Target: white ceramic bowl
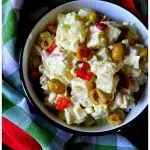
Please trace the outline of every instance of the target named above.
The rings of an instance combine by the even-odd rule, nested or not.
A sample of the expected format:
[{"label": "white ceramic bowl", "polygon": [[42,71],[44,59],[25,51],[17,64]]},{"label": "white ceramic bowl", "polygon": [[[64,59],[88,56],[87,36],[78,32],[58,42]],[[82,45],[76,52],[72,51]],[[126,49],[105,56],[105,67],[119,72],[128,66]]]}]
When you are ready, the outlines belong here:
[{"label": "white ceramic bowl", "polygon": [[47,24],[47,23],[56,19],[56,17],[57,13],[64,12],[68,12],[77,11],[81,8],[89,8],[98,12],[100,12],[109,16],[114,20],[124,22],[122,21],[130,22],[136,25],[141,34],[142,35],[145,46],[149,45],[148,44],[148,31],[142,23],[132,14],[126,10],[114,4],[102,1],[90,0],[82,0],[80,1],[70,2],[60,6],[54,9],[45,15],[36,25],[31,32],[26,42],[24,50],[22,53],[21,64],[21,75],[23,82],[24,88],[29,98],[33,103],[47,119],[51,120],[51,122],[55,122],[58,126],[62,128],[72,132],[74,131],[80,133],[88,133],[90,134],[95,133],[99,133],[111,131],[119,128],[127,124],[138,116],[144,109],[147,105],[148,101],[148,88],[146,85],[146,89],[143,94],[141,98],[138,102],[135,108],[133,108],[127,116],[125,120],[121,125],[117,126],[112,126],[108,125],[100,126],[84,127],[70,126],[65,123],[46,109],[38,97],[35,91],[32,86],[28,76],[28,58],[30,54],[31,48],[37,36],[44,28]]}]

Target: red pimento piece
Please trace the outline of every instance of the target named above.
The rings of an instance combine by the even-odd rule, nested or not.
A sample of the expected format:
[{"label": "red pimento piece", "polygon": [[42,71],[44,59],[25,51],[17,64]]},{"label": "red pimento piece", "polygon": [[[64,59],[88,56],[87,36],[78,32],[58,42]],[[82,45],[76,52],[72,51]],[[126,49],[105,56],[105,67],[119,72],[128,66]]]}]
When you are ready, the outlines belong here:
[{"label": "red pimento piece", "polygon": [[86,74],[89,69],[89,64],[85,62],[82,62],[82,66],[77,73],[77,77],[80,77]]},{"label": "red pimento piece", "polygon": [[77,75],[76,76],[84,80],[91,80],[93,76],[93,73],[92,72],[88,72],[88,71],[90,67],[88,63],[85,62],[84,61],[82,66],[77,73]]},{"label": "red pimento piece", "polygon": [[105,29],[107,26],[106,24],[102,23],[97,23],[96,26],[100,31]]},{"label": "red pimento piece", "polygon": [[49,49],[46,51],[50,54],[54,51],[57,46],[56,43],[53,43]]},{"label": "red pimento piece", "polygon": [[90,67],[88,63],[84,62],[83,63],[83,64],[81,68],[81,69],[85,74],[89,69]]},{"label": "red pimento piece", "polygon": [[91,55],[91,50],[88,48],[81,48],[79,51],[80,58],[84,60],[85,59],[87,59],[88,60]]},{"label": "red pimento piece", "polygon": [[70,103],[70,101],[69,97],[59,97],[56,102],[56,110],[64,110],[64,109],[69,107]]},{"label": "red pimento piece", "polygon": [[92,72],[88,72],[85,76],[85,80],[91,80],[93,76],[93,73]]}]

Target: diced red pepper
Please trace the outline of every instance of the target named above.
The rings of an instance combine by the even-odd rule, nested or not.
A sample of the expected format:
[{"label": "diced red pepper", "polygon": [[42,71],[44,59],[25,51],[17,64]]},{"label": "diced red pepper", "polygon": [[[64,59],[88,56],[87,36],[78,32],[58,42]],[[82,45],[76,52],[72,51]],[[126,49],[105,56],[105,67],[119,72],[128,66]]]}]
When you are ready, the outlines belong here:
[{"label": "diced red pepper", "polygon": [[105,29],[107,26],[106,24],[102,23],[97,23],[96,26],[100,31]]},{"label": "diced red pepper", "polygon": [[93,73],[91,72],[87,72],[87,74],[85,74],[84,79],[87,80],[91,80],[93,76]]},{"label": "diced red pepper", "polygon": [[77,73],[77,76],[83,76],[81,75],[86,74],[89,69],[90,68],[88,63],[84,62],[82,62],[82,66]]},{"label": "diced red pepper", "polygon": [[50,54],[54,51],[57,46],[56,43],[53,43],[49,49],[46,51]]},{"label": "diced red pepper", "polygon": [[85,57],[88,58],[90,54],[91,50],[87,48],[82,48],[81,47],[80,52],[81,57]]},{"label": "diced red pepper", "polygon": [[64,109],[69,107],[70,103],[71,103],[69,97],[60,97],[57,99],[56,106],[56,110],[64,110]]},{"label": "diced red pepper", "polygon": [[91,51],[92,53],[91,49],[90,49],[86,47],[81,48],[83,47],[79,48],[79,50],[77,52],[77,57],[80,57],[78,58],[85,61],[89,60],[89,59],[91,55]]},{"label": "diced red pepper", "polygon": [[85,74],[89,69],[90,67],[88,63],[84,62],[83,63],[83,64],[81,68],[81,69]]},{"label": "diced red pepper", "polygon": [[84,80],[91,80],[93,76],[93,73],[91,72],[89,72],[89,68],[90,68],[89,64],[85,62],[84,61],[82,66],[77,73],[77,75],[76,76]]}]

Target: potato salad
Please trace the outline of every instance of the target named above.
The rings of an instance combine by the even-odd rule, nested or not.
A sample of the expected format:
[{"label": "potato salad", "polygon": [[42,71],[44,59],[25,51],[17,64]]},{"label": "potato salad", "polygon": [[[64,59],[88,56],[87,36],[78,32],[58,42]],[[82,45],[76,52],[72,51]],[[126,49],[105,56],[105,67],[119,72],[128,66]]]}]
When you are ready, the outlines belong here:
[{"label": "potato salad", "polygon": [[44,96],[41,100],[45,106],[49,111],[53,110],[58,117],[69,125],[76,125],[91,126],[97,124],[101,125],[104,122],[114,126],[119,125],[124,121],[127,114],[131,109],[135,107],[137,99],[134,97],[139,91],[141,86],[147,82],[148,62],[148,49],[142,43],[142,39],[135,26],[129,22],[122,22],[122,23],[114,21],[108,16],[101,14],[89,9],[84,8],[76,12],[71,12],[66,14],[62,13],[58,14],[54,23],[49,23],[41,33],[40,32],[33,47],[33,55],[30,62],[31,74],[32,81],[38,78],[41,86],[42,91]]}]

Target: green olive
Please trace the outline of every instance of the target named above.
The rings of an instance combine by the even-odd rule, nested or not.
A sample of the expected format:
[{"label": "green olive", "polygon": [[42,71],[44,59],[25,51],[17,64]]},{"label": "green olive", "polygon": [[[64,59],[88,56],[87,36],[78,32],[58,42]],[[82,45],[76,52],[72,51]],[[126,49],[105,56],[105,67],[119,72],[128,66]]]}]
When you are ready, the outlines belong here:
[{"label": "green olive", "polygon": [[51,34],[47,31],[40,34],[39,42],[42,49],[46,50],[47,49],[53,44],[54,40],[52,38]]},{"label": "green olive", "polygon": [[89,20],[94,24],[97,22],[98,18],[96,12],[92,11],[89,11],[88,16],[88,20]]},{"label": "green olive", "polygon": [[113,126],[120,125],[123,121],[125,117],[125,115],[123,111],[121,110],[117,110],[113,112],[108,116],[107,121],[109,124]]},{"label": "green olive", "polygon": [[101,45],[101,47],[106,47],[108,44],[108,39],[104,31],[103,30],[99,36]]},{"label": "green olive", "polygon": [[66,88],[65,84],[60,81],[61,80],[55,79],[51,79],[49,82],[49,83],[48,87],[50,91],[56,93],[57,94],[61,94],[65,93]]},{"label": "green olive", "polygon": [[111,56],[112,54],[112,59],[116,62],[121,62],[123,59],[125,55],[125,50],[126,52],[125,47],[123,43],[118,43],[113,46]]},{"label": "green olive", "polygon": [[106,104],[107,100],[105,96],[102,91],[101,91],[98,89],[92,89],[89,93],[90,100],[95,104]]},{"label": "green olive", "polygon": [[34,58],[32,62],[34,68],[38,68],[41,63],[41,61],[39,57],[35,58]]},{"label": "green olive", "polygon": [[51,36],[49,32],[47,31],[43,32],[40,34],[40,39],[45,38],[47,38]]},{"label": "green olive", "polygon": [[102,47],[106,47],[108,43],[108,41],[107,37],[101,37],[101,39],[100,39]]},{"label": "green olive", "polygon": [[52,42],[51,38],[43,38],[41,41],[40,45],[42,49],[46,50],[47,49],[51,46],[53,42]]}]

